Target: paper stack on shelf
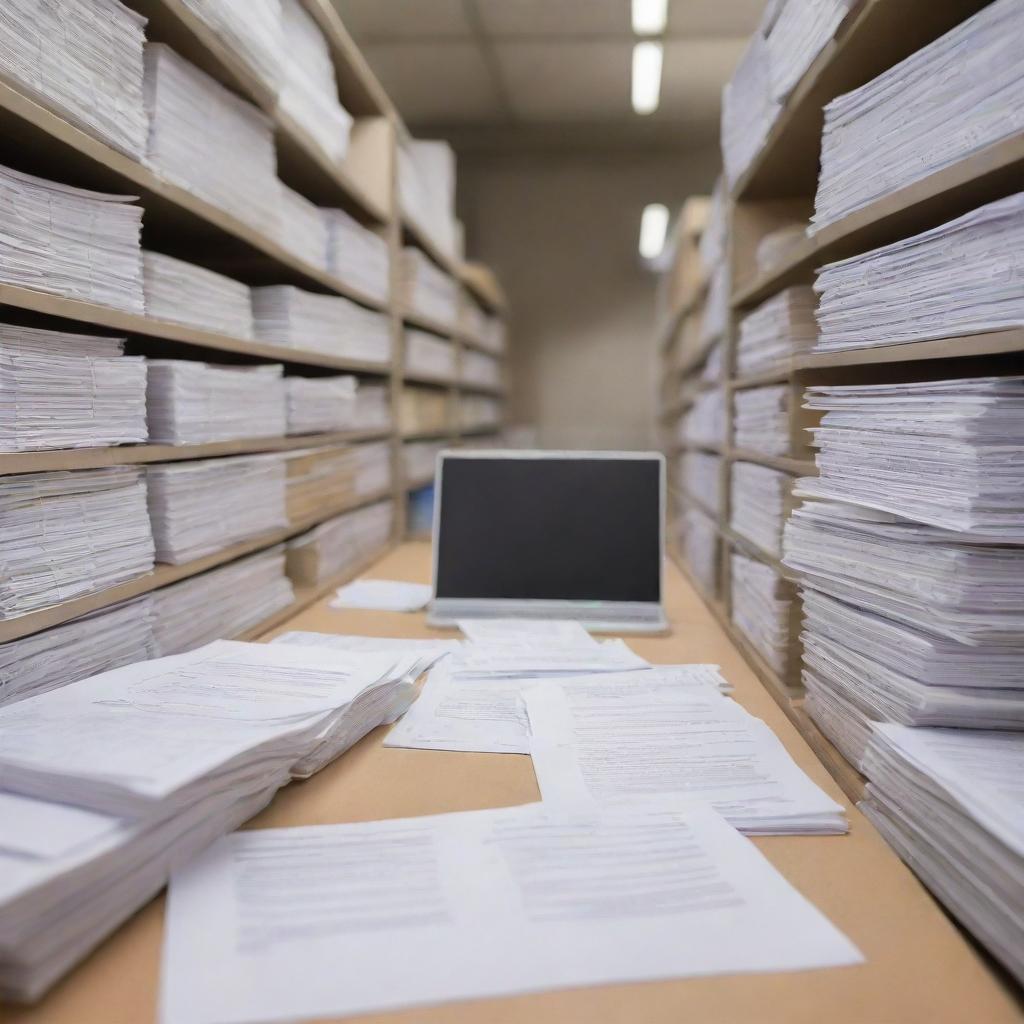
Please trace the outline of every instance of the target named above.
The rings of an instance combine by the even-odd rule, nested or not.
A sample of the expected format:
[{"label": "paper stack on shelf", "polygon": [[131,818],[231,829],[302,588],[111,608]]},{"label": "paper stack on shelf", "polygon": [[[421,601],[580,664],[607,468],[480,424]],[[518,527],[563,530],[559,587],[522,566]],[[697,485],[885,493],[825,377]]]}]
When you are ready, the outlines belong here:
[{"label": "paper stack on shelf", "polygon": [[812,350],[817,339],[818,331],[815,315],[816,297],[810,286],[796,286],[784,290],[771,297],[743,318],[740,325],[736,356],[738,375],[745,376],[787,370],[792,356]]},{"label": "paper stack on shelf", "polygon": [[864,764],[870,783],[860,808],[939,900],[948,908],[1016,979],[1024,985],[1024,790],[1019,783],[1024,776],[1024,735],[1018,733],[917,730],[891,725],[877,726]]},{"label": "paper stack on shelf", "polygon": [[448,257],[455,258],[458,250],[455,210],[455,155],[449,144],[442,140],[424,140],[408,139],[399,145],[397,155],[397,182],[401,212]]},{"label": "paper stack on shelf", "polygon": [[287,573],[296,584],[316,586],[356,570],[359,565],[381,550],[391,536],[394,509],[392,501],[386,500],[339,516],[321,524],[287,544]]},{"label": "paper stack on shelf", "polygon": [[366,308],[344,297],[307,292],[292,286],[266,286],[251,289],[256,335],[259,340],[267,343],[344,358],[384,364],[391,359],[390,321],[387,314]]},{"label": "paper stack on shelf", "polygon": [[833,38],[857,0],[783,0],[774,22],[767,33],[766,43],[768,54],[772,98],[781,103],[787,98],[811,66],[818,55]]},{"label": "paper stack on shelf", "polygon": [[0,477],[0,619],[7,619],[98,592],[148,573],[153,568],[154,546],[146,504],[146,486],[139,468],[125,466],[70,472],[48,472]]},{"label": "paper stack on shelf", "polygon": [[506,327],[503,319],[498,314],[488,314],[485,318],[485,328],[477,339],[483,347],[494,354],[503,354],[507,349]]},{"label": "paper stack on shelf", "polygon": [[357,446],[346,445],[304,449],[287,452],[283,455],[286,467],[286,504],[289,523],[298,524],[333,510],[341,510],[351,505],[356,499],[356,481],[358,461]]},{"label": "paper stack on shelf", "polygon": [[792,588],[772,567],[733,550],[730,558],[731,614],[733,623],[773,670],[781,677],[785,677],[789,669],[790,639],[790,616],[793,597]]},{"label": "paper stack on shelf", "polygon": [[163,44],[149,42],[145,49],[146,103],[150,119],[148,161],[155,170],[183,188],[269,236],[276,237],[279,231],[279,198],[273,130],[270,121],[260,110],[236,95]]},{"label": "paper stack on shelf", "polygon": [[761,149],[773,124],[781,111],[781,105],[772,93],[771,71],[768,47],[764,37],[759,30],[752,37],[731,79],[724,88],[722,97],[721,136],[725,174],[730,186],[735,185]]},{"label": "paper stack on shelf", "polygon": [[0,208],[17,211],[17,216],[7,217],[0,243],[0,283],[143,314],[144,310],[140,238],[143,211],[130,196],[110,195],[87,191],[0,167]]},{"label": "paper stack on shelf", "polygon": [[385,384],[371,384],[361,381],[356,395],[355,429],[366,431],[389,431],[392,423],[391,397],[390,388]]},{"label": "paper stack on shelf", "polygon": [[278,188],[280,213],[276,238],[279,244],[293,255],[323,272],[328,272],[328,226],[323,211],[304,196],[278,181]]},{"label": "paper stack on shelf", "polygon": [[407,483],[416,483],[426,480],[431,483],[434,479],[437,457],[440,452],[446,450],[449,446],[447,442],[429,441],[405,441],[402,446],[402,454],[404,474]]},{"label": "paper stack on shelf", "polygon": [[790,430],[789,385],[773,385],[764,387],[743,389],[734,391],[734,425],[733,444],[737,449],[770,455],[785,456],[790,453]]},{"label": "paper stack on shelf", "polygon": [[287,434],[294,435],[337,432],[356,429],[356,399],[359,383],[355,376],[311,377],[290,376],[285,379],[287,402]]},{"label": "paper stack on shelf", "polygon": [[817,318],[820,330],[817,351],[864,348],[951,337],[1024,326],[1024,294],[1014,275],[1024,241],[1024,191],[981,207],[934,229],[821,268],[814,287],[820,296]]},{"label": "paper stack on shelf", "polygon": [[0,323],[0,452],[11,452],[103,446],[146,442],[147,436],[145,407],[146,367],[143,358],[123,356],[124,340],[43,330]]},{"label": "paper stack on shelf", "polygon": [[447,391],[427,387],[406,385],[402,389],[399,406],[399,429],[403,436],[422,434],[438,434],[450,431],[452,426],[452,408]]},{"label": "paper stack on shelf", "polygon": [[339,165],[347,153],[353,118],[339,103],[334,66],[327,41],[313,17],[304,9],[300,0],[281,0],[283,80],[278,98],[279,110],[294,120],[310,137],[332,163]]},{"label": "paper stack on shelf", "polygon": [[703,309],[699,338],[702,346],[707,347],[722,337],[728,325],[730,277],[728,263],[722,262],[713,268],[710,274],[708,290]]},{"label": "paper stack on shelf", "polygon": [[278,364],[251,366],[221,366],[186,360],[158,360],[148,361],[147,405],[150,442],[159,444],[182,445],[285,436],[286,414],[283,368]]},{"label": "paper stack on shelf", "polygon": [[709,509],[716,511],[720,508],[722,495],[721,456],[697,450],[685,451],[680,460],[680,483],[683,490],[688,496],[695,499]]},{"label": "paper stack on shelf", "polygon": [[1024,455],[1020,446],[1024,425],[1024,377],[987,377],[876,385],[817,386],[806,389],[806,408],[825,411],[819,427],[813,430],[820,476],[799,481],[798,494],[855,503],[963,534],[963,540],[1024,542]]},{"label": "paper stack on shelf", "polygon": [[392,472],[391,467],[391,446],[388,440],[378,442],[357,444],[354,449],[356,458],[355,492],[358,497],[364,498],[390,488]]},{"label": "paper stack on shelf", "polygon": [[949,167],[999,141],[1019,136],[1024,129],[1024,75],[1017,44],[1024,31],[1024,9],[1017,0],[995,0],[970,18],[866,84],[829,102],[825,107],[820,178],[810,230],[814,232],[945,167]]},{"label": "paper stack on shelf", "polygon": [[460,378],[461,383],[497,390],[501,388],[501,361],[481,352],[465,349],[462,354]]},{"label": "paper stack on shelf", "polygon": [[689,570],[705,593],[716,598],[719,592],[719,536],[715,522],[699,509],[693,507],[686,509],[683,517],[681,542],[683,558]]},{"label": "paper stack on shelf", "polygon": [[253,321],[249,289],[247,285],[225,276],[187,262],[144,249],[142,256],[146,314],[153,318],[192,325],[202,329],[240,339],[253,339]]},{"label": "paper stack on shelf", "polygon": [[0,645],[0,707],[121,666],[154,658],[157,654],[153,631],[153,612],[151,599],[148,595]]},{"label": "paper stack on shelf", "polygon": [[184,463],[149,466],[147,470],[149,505],[158,562],[181,564],[221,550],[245,539],[287,526],[284,463],[279,454],[197,460]]},{"label": "paper stack on shelf", "polygon": [[701,443],[711,445],[719,445],[724,441],[726,430],[725,399],[723,389],[716,388],[699,392],[692,405],[681,421],[680,430],[680,439],[689,443]]},{"label": "paper stack on shelf", "polygon": [[234,639],[286,608],[294,601],[294,591],[285,571],[285,556],[283,544],[160,589],[153,593],[153,632],[157,656],[162,657],[191,651],[215,640]]},{"label": "paper stack on shelf", "polygon": [[458,420],[459,426],[463,431],[472,430],[481,430],[486,428],[499,426],[502,418],[502,403],[500,399],[491,396],[463,393],[460,398],[458,404]]},{"label": "paper stack on shelf", "polygon": [[730,525],[735,532],[746,538],[763,551],[776,556],[780,555],[786,500],[792,479],[789,475],[762,465],[745,462],[734,462],[732,466],[731,509]]},{"label": "paper stack on shelf", "polygon": [[389,248],[385,237],[360,223],[342,209],[328,209],[321,212],[327,227],[327,261],[329,272],[336,278],[381,303],[387,302],[390,288],[389,275]]},{"label": "paper stack on shelf", "polygon": [[455,347],[452,343],[429,332],[410,327],[404,329],[405,339],[405,374],[437,378],[454,382],[456,375]]},{"label": "paper stack on shelf", "polygon": [[704,364],[700,372],[700,380],[709,383],[720,383],[724,381],[724,344],[719,341],[714,343],[708,351]]},{"label": "paper stack on shelf", "polygon": [[716,180],[711,194],[706,223],[699,240],[699,252],[706,274],[725,261],[728,236],[728,208],[727,185],[724,177],[720,175]]},{"label": "paper stack on shelf", "polygon": [[24,95],[53,111],[83,131],[138,161],[146,152],[147,121],[143,101],[143,52],[145,19],[116,0],[56,0],[42,5],[36,0],[7,0],[0,24],[0,71]]},{"label": "paper stack on shelf", "polygon": [[488,317],[486,311],[471,297],[462,304],[460,312],[459,329],[463,335],[479,343],[488,330]]},{"label": "paper stack on shelf", "polygon": [[768,273],[789,257],[795,248],[804,244],[807,238],[807,226],[805,221],[796,221],[767,232],[755,246],[755,263],[759,273]]},{"label": "paper stack on shelf", "polygon": [[421,316],[446,329],[455,330],[458,318],[458,285],[452,277],[439,267],[419,248],[407,247],[402,250],[400,258],[400,279],[399,292],[402,297],[403,310],[409,314]]}]

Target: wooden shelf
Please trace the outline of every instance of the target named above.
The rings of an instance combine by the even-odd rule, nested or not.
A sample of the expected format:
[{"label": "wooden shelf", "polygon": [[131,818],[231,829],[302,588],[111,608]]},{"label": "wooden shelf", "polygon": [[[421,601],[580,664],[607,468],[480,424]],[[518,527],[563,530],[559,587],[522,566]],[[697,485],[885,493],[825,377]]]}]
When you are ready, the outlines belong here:
[{"label": "wooden shelf", "polygon": [[500,425],[494,424],[471,427],[461,428],[458,432],[457,436],[461,438],[472,437],[481,437],[500,433],[502,429]]},{"label": "wooden shelf", "polygon": [[501,386],[496,386],[464,381],[459,380],[456,385],[459,390],[464,393],[476,394],[504,399],[506,393],[505,388]]},{"label": "wooden shelf", "polygon": [[789,381],[794,371],[793,365],[788,365],[787,367],[726,381],[727,387],[734,391],[782,383]]},{"label": "wooden shelf", "polygon": [[722,523],[720,527],[720,532],[733,546],[739,548],[744,553],[772,567],[780,577],[786,578],[786,569],[778,555],[769,552],[761,548],[758,544],[737,532],[729,525]]},{"label": "wooden shelf", "polygon": [[730,460],[736,462],[746,462],[758,464],[797,476],[812,476],[817,475],[817,468],[814,461],[773,455],[747,450],[731,448],[727,453]]},{"label": "wooden shelf", "polygon": [[454,259],[439,248],[424,230],[420,226],[405,210],[400,210],[400,219],[404,243],[413,245],[425,252],[440,268],[456,279],[459,279],[459,268]]},{"label": "wooden shelf", "polygon": [[403,323],[409,326],[427,331],[436,335],[445,340],[452,341],[456,336],[455,329],[440,322],[411,310],[403,310],[401,316]]},{"label": "wooden shelf", "polygon": [[459,384],[454,378],[405,370],[403,373],[403,381],[410,383],[419,384],[444,388],[456,388]]},{"label": "wooden shelf", "polygon": [[458,276],[464,288],[480,306],[501,317],[507,312],[507,298],[498,280],[492,271],[482,263],[464,262],[458,267]]},{"label": "wooden shelf", "polygon": [[405,489],[408,492],[418,490],[434,483],[435,479],[435,475],[432,471],[429,475],[424,475],[406,482]]},{"label": "wooden shelf", "polygon": [[468,334],[457,331],[455,337],[466,347],[490,356],[495,359],[502,360],[505,358],[505,352],[495,350],[479,340]]},{"label": "wooden shelf", "polygon": [[411,441],[434,440],[439,441],[451,439],[458,433],[454,428],[447,427],[437,430],[430,430],[402,432],[399,438],[403,441]]}]

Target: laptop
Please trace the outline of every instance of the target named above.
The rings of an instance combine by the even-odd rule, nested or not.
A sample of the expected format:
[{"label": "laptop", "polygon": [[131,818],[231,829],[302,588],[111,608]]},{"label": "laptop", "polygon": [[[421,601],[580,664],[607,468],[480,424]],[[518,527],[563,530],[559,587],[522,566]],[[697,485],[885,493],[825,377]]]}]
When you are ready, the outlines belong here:
[{"label": "laptop", "polygon": [[463,619],[498,618],[560,618],[576,620],[591,631],[653,633],[669,628],[662,604],[665,524],[665,459],[659,452],[445,451],[438,456],[433,527],[433,590],[428,623],[448,627]]}]

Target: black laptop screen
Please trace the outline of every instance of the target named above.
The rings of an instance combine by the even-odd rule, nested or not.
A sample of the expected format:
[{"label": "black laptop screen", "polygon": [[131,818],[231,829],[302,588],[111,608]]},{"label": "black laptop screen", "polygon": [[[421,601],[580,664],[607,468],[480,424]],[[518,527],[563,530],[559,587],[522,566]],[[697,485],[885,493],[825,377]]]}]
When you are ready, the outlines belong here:
[{"label": "black laptop screen", "polygon": [[487,458],[457,457],[443,459],[439,516],[436,593],[437,598],[656,602],[660,600],[661,461],[656,458]]}]

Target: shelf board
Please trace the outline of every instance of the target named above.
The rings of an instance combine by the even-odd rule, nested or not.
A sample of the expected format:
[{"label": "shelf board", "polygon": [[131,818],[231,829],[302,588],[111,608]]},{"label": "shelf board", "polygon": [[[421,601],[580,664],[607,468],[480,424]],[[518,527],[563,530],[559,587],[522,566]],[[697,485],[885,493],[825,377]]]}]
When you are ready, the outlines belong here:
[{"label": "shelf board", "polygon": [[458,268],[458,277],[463,286],[480,306],[501,317],[507,313],[507,299],[497,278],[487,265],[473,262],[462,262]]},{"label": "shelf board", "polygon": [[817,468],[814,460],[806,460],[790,457],[775,456],[748,450],[732,448],[727,451],[729,461],[755,463],[797,476],[817,476]]},{"label": "shelf board", "polygon": [[411,310],[403,310],[401,314],[403,323],[409,326],[430,332],[445,340],[452,341],[456,335],[455,329],[431,318]]},{"label": "shelf board", "polygon": [[466,347],[490,356],[495,359],[502,360],[505,356],[505,352],[494,349],[483,342],[466,333],[461,332],[456,332],[455,337]]},{"label": "shelf board", "polygon": [[153,591],[165,586],[196,575],[244,556],[281,543],[341,514],[392,497],[392,491],[390,487],[340,507],[336,507],[300,522],[244,540],[207,556],[179,565],[158,564],[152,572],[122,584],[79,598],[0,622],[0,644],[24,637],[121,602]]},{"label": "shelf board", "polygon": [[403,381],[416,384],[420,384],[444,388],[456,388],[458,384],[457,380],[452,377],[449,377],[406,370],[403,374]]},{"label": "shelf board", "polygon": [[755,543],[726,524],[722,524],[720,528],[723,536],[735,547],[740,548],[742,552],[772,567],[780,577],[786,578],[786,569],[778,555],[768,552]]},{"label": "shelf board", "polygon": [[794,367],[791,362],[786,367],[744,377],[735,378],[727,382],[727,386],[734,391],[788,382],[794,373]]},{"label": "shelf board", "polygon": [[433,440],[440,441],[453,439],[458,432],[453,428],[447,427],[439,430],[432,430],[401,432],[400,436],[400,440],[405,441],[410,441]]},{"label": "shelf board", "polygon": [[414,245],[425,253],[443,270],[456,279],[459,277],[459,268],[453,258],[441,250],[415,220],[403,209],[400,213],[400,222],[402,226],[403,242]]},{"label": "shelf board", "polygon": [[479,437],[498,434],[501,432],[501,426],[496,424],[490,424],[473,427],[460,428],[457,436],[461,438],[472,437]]},{"label": "shelf board", "polygon": [[504,387],[500,385],[496,386],[459,380],[456,385],[461,392],[465,393],[476,394],[499,398],[503,398],[507,395]]}]

